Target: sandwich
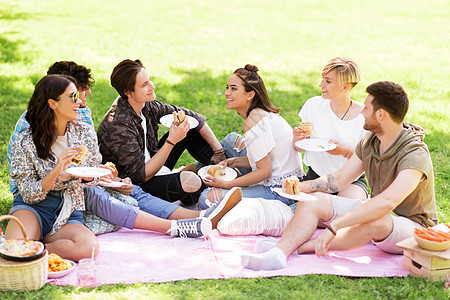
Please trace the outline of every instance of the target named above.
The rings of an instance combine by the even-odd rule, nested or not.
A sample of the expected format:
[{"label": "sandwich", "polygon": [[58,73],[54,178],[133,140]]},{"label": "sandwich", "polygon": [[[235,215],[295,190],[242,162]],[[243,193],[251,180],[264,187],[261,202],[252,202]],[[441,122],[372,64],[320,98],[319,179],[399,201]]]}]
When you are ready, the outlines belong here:
[{"label": "sandwich", "polygon": [[295,176],[291,176],[291,177],[286,178],[283,184],[282,188],[285,193],[293,195],[299,195],[300,193],[299,179]]},{"label": "sandwich", "polygon": [[82,145],[79,145],[75,148],[78,149],[78,153],[72,160],[72,162],[78,165],[82,165],[82,164],[86,158],[87,158],[89,154],[88,152],[88,148],[87,147]]},{"label": "sandwich", "polygon": [[314,135],[314,131],[313,124],[312,122],[301,122],[298,127],[301,128],[299,129],[305,132],[305,133],[308,137]]},{"label": "sandwich", "polygon": [[180,110],[182,111],[175,112],[174,110],[173,114],[174,122],[176,126],[179,126],[185,119],[185,115],[184,111]]},{"label": "sandwich", "polygon": [[209,168],[207,172],[207,175],[209,175],[213,177],[222,177],[226,175],[226,172],[224,167],[218,165],[214,165]]},{"label": "sandwich", "polygon": [[118,176],[118,172],[115,166],[112,162],[108,162],[104,165],[107,166],[113,169],[112,174],[115,178],[116,177]]}]

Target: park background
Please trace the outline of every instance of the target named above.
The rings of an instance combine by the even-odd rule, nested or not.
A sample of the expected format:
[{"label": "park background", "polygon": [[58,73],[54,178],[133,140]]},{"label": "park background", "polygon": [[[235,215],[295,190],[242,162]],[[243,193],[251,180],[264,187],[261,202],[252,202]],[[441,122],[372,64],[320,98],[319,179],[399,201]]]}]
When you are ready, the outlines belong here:
[{"label": "park background", "polygon": [[[352,57],[361,67],[362,79],[352,92],[353,99],[362,103],[366,96],[365,87],[374,81],[387,80],[402,84],[410,98],[410,109],[406,121],[422,126],[426,131],[425,141],[428,145],[434,165],[436,195],[440,221],[450,223],[449,184],[450,172],[449,71],[449,35],[450,5],[447,0],[309,1],[305,0],[253,1],[174,0],[170,1],[40,0],[0,1],[0,215],[8,212],[12,202],[8,181],[7,145],[17,119],[26,108],[35,84],[54,61],[73,60],[92,69],[96,82],[88,99],[96,127],[117,95],[109,82],[109,75],[116,64],[126,58],[142,60],[156,86],[157,100],[189,108],[204,114],[219,140],[231,131],[242,132],[242,120],[235,112],[226,110],[224,92],[228,76],[237,68],[250,63],[258,66],[273,103],[283,109],[280,113],[293,127],[299,122],[298,111],[307,99],[320,94],[319,82],[321,68],[328,59],[338,56]],[[46,285],[42,291],[24,293],[0,292],[0,299],[11,299],[19,297],[52,298],[92,297],[101,298],[245,298],[308,298],[319,296],[326,298],[448,298],[442,282],[433,283],[419,278],[363,278],[357,279],[320,275],[309,275],[297,277],[217,280],[193,280],[171,283],[104,286],[92,290]],[[179,165],[192,162],[192,158],[185,154]]]}]

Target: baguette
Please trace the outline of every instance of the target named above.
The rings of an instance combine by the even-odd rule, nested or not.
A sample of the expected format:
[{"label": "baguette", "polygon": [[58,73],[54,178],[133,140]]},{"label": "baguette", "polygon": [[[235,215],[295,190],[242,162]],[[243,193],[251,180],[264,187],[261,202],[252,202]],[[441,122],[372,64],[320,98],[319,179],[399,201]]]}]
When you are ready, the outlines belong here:
[{"label": "baguette", "polygon": [[207,175],[209,175],[213,177],[222,177],[226,175],[225,168],[222,168],[224,167],[218,165],[214,165],[209,168],[207,172]]}]

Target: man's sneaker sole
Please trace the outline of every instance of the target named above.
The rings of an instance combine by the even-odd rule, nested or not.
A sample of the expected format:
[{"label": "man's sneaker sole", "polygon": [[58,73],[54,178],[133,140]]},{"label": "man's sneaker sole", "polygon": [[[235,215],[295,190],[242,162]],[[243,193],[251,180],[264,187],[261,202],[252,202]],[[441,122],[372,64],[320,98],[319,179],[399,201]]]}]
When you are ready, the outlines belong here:
[{"label": "man's sneaker sole", "polygon": [[211,220],[212,225],[212,229],[216,229],[218,223],[226,213],[227,213],[233,208],[241,201],[242,197],[242,192],[241,188],[237,187],[235,187],[228,191],[228,192],[223,199],[219,202],[217,206],[208,218],[209,219]]}]

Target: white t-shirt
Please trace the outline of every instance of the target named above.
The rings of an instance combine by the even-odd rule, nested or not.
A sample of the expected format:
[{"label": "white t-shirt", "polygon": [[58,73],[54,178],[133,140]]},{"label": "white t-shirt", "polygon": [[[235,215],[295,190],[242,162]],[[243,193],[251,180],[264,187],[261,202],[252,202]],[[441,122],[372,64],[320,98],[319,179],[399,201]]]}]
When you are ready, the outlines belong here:
[{"label": "white t-shirt", "polygon": [[57,136],[55,143],[51,146],[51,149],[55,156],[56,159],[64,150],[68,148],[68,145],[67,132],[62,136]]},{"label": "white t-shirt", "polygon": [[[361,113],[355,118],[351,120],[342,120],[335,115],[330,106],[330,101],[319,96],[308,99],[301,109],[298,115],[302,118],[302,122],[313,122],[314,132],[313,138],[328,140],[335,140],[349,148],[354,149],[359,141],[368,131],[363,129],[364,119]],[[342,167],[347,162],[347,158],[341,155],[332,155],[325,152],[316,152],[306,151],[303,158],[305,165],[312,168],[317,174],[321,176],[333,173]]]},{"label": "white t-shirt", "polygon": [[260,184],[267,186],[281,185],[284,178],[294,175],[303,176],[302,162],[301,155],[294,148],[292,144],[293,134],[291,126],[287,123],[285,119],[279,115],[274,113],[268,113],[253,127],[244,135],[247,150],[247,154],[252,170],[256,170],[256,163],[269,154],[271,159],[272,167],[272,174],[270,178],[263,181]]},{"label": "white t-shirt", "polygon": [[[171,173],[171,170],[167,167],[164,164],[159,171],[154,175],[156,176],[163,175]],[[145,152],[144,150],[145,159],[145,163],[147,163],[151,158],[151,156],[147,148],[147,145],[146,138],[144,138],[144,146]],[[148,136],[147,135],[147,131],[146,120],[145,116],[141,113],[140,118],[141,116],[142,121],[142,125],[144,132],[144,137]]]}]

